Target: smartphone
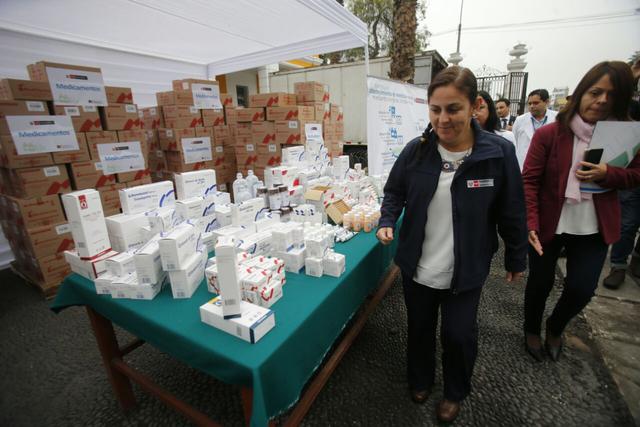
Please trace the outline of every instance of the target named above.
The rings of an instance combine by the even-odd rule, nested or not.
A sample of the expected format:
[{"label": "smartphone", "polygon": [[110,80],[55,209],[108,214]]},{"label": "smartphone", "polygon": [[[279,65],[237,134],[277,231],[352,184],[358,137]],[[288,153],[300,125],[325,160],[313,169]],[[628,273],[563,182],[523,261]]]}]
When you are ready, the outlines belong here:
[{"label": "smartphone", "polygon": [[[603,152],[603,148],[596,148],[598,149],[593,149],[587,150],[585,151],[583,160],[587,162],[595,164],[599,164],[600,161],[602,157]],[[581,166],[581,170],[589,170],[589,168],[585,166]]]}]

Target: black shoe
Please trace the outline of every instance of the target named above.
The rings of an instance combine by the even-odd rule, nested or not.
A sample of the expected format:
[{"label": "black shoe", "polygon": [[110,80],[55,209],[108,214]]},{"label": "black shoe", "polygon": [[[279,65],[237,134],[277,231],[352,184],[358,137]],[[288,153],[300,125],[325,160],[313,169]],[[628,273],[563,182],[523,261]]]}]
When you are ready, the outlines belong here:
[{"label": "black shoe", "polygon": [[555,362],[559,360],[562,350],[563,345],[562,340],[560,344],[561,345],[555,346],[550,345],[548,341],[546,339],[545,341],[545,347],[546,351],[551,359],[551,360]]},{"label": "black shoe", "polygon": [[618,289],[624,283],[626,273],[626,269],[622,268],[612,268],[608,276],[603,280],[603,284],[606,288],[611,289]]},{"label": "black shoe", "polygon": [[628,269],[630,272],[633,277],[640,279],[640,257],[634,256],[633,255],[630,263]]},{"label": "black shoe", "polygon": [[421,404],[425,402],[429,397],[431,392],[430,388],[426,390],[412,390],[410,391],[412,400],[416,403]]},{"label": "black shoe", "polygon": [[528,345],[525,337],[525,344],[524,342],[525,349],[529,355],[530,354],[537,362],[542,362],[544,359],[544,354],[542,348],[535,348]]}]

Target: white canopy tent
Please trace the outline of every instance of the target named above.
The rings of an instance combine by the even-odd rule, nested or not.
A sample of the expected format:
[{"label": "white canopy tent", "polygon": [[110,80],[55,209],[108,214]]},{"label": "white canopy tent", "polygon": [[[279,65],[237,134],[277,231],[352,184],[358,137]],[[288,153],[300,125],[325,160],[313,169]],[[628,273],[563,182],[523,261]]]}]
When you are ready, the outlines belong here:
[{"label": "white canopy tent", "polygon": [[0,77],[26,78],[26,64],[40,60],[97,66],[102,68],[106,85],[132,87],[135,101],[142,106],[155,105],[155,92],[170,89],[171,80],[188,77],[205,78],[297,58],[308,55],[367,46],[367,26],[334,0],[109,0],[7,0],[0,3]]}]

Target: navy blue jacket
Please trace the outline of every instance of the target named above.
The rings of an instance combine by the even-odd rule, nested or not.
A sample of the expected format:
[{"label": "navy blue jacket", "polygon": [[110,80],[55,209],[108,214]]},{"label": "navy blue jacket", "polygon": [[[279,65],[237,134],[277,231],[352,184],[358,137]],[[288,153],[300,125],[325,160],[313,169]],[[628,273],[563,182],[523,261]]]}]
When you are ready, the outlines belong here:
[{"label": "navy blue jacket", "polygon": [[[528,243],[523,184],[513,144],[501,137],[485,131],[473,120],[475,143],[469,156],[456,172],[451,186],[454,242],[454,272],[450,290],[455,293],[476,288],[483,285],[488,274],[492,258],[498,247],[496,227],[505,244],[505,266],[507,271],[520,272],[525,270]],[[404,213],[395,261],[404,274],[413,277],[422,251],[429,204],[436,190],[441,170],[441,157],[438,151],[435,132],[428,128],[423,137],[427,142],[421,143],[421,138],[416,138],[407,144],[394,164],[385,186],[379,227],[394,227],[404,208]]]}]

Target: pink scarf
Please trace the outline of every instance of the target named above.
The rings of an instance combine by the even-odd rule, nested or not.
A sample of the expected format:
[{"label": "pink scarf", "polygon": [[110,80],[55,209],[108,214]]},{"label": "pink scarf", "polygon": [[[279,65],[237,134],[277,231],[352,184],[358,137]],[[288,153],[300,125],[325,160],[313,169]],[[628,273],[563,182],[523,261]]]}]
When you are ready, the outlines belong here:
[{"label": "pink scarf", "polygon": [[592,193],[585,193],[580,191],[580,183],[575,174],[577,170],[581,167],[580,163],[584,158],[584,152],[588,149],[593,133],[595,125],[592,125],[583,121],[579,114],[575,114],[569,125],[574,134],[575,150],[573,150],[573,160],[567,182],[565,196],[569,204],[576,204],[582,201],[592,199]]}]

